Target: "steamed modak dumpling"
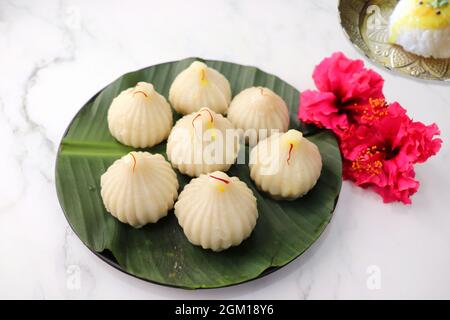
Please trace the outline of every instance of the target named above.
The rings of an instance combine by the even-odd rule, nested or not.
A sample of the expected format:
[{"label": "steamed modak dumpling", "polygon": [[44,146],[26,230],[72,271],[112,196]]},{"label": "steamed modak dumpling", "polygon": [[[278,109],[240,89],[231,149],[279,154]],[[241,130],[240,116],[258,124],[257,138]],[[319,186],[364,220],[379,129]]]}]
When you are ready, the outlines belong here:
[{"label": "steamed modak dumpling", "polygon": [[115,161],[101,177],[101,194],[106,210],[119,220],[132,226],[138,228],[148,223],[155,223],[161,218],[167,215],[168,211],[173,208],[174,203],[178,195],[178,181],[176,175],[169,162],[166,161],[162,155],[145,152],[130,152],[130,153]]},{"label": "steamed modak dumpling", "polygon": [[239,244],[250,235],[255,226],[258,215],[256,199],[248,186],[236,177],[230,177],[225,173],[218,171],[191,180],[181,193],[175,205],[175,214],[186,236],[191,243],[215,251],[220,251]]},{"label": "steamed modak dumpling", "polygon": [[199,111],[186,116],[177,121],[169,136],[167,144],[167,155],[173,166],[178,169],[181,173],[191,176],[197,176],[215,171],[227,171],[235,161],[237,157],[239,149],[239,137],[231,122],[220,114],[218,114],[208,108],[204,108]]},{"label": "steamed modak dumpling", "polygon": [[243,130],[247,141],[252,140],[256,141],[269,137],[273,130],[277,132],[286,132],[289,126],[289,113],[288,108],[284,100],[270,89],[262,87],[252,87],[244,90],[237,95],[231,102],[227,117],[236,127]]},{"label": "steamed modak dumpling", "polygon": [[138,148],[150,147],[159,143],[167,138],[173,125],[172,112],[170,105],[163,96],[158,93],[150,83],[143,82],[139,82],[135,87],[129,88],[121,92],[113,101],[108,112],[108,124],[111,134],[121,143]]},{"label": "steamed modak dumpling", "polygon": [[169,100],[176,111],[182,114],[189,114],[198,111],[202,108],[207,107],[217,113],[226,114],[231,100],[231,89],[228,80],[220,73],[216,70],[208,67],[205,63],[195,61],[186,69],[181,72],[175,79],[171,86],[169,94]]},{"label": "steamed modak dumpling", "polygon": [[274,134],[268,138],[259,142],[251,151],[249,163],[251,176],[258,188],[268,193],[273,197],[277,199],[295,199],[302,196],[314,187],[320,175],[322,166],[322,161],[320,153],[317,146],[304,137],[300,131],[294,130],[290,130],[283,134]]}]

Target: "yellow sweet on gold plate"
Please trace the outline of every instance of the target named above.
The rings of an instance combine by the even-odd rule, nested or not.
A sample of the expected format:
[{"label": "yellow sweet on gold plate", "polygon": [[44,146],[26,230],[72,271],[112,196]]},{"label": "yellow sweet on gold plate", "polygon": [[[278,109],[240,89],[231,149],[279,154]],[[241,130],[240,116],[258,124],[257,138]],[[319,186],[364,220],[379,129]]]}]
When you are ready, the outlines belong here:
[{"label": "yellow sweet on gold plate", "polygon": [[398,44],[408,51],[426,57],[443,58],[441,59],[450,58],[450,6],[448,0],[401,0],[395,8],[390,18],[389,31],[389,42]]},{"label": "yellow sweet on gold plate", "polygon": [[447,0],[351,0],[340,0],[338,5],[341,24],[350,41],[368,58],[386,68],[402,74],[425,80],[450,81],[450,38],[449,13],[450,9]]}]

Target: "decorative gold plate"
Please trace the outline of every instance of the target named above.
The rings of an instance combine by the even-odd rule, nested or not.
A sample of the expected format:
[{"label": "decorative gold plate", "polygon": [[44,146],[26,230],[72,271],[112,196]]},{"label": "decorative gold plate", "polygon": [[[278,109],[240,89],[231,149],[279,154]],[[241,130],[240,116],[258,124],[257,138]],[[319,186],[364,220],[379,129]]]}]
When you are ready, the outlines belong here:
[{"label": "decorative gold plate", "polygon": [[399,46],[387,43],[388,35],[388,24],[389,18],[398,0],[340,0],[338,6],[340,16],[341,24],[350,41],[370,59],[376,63],[381,65],[390,70],[425,80],[450,81],[450,59],[442,59],[426,58],[415,55],[405,51]]}]

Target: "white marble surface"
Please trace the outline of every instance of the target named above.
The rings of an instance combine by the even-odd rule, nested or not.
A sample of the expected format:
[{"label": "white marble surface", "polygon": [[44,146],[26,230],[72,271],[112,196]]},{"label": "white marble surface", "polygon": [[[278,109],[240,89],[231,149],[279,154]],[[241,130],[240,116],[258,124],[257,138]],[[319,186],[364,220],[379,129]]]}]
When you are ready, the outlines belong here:
[{"label": "white marble surface", "polygon": [[54,166],[56,149],[65,128],[82,104],[102,87],[125,72],[161,62],[192,56],[225,60],[254,65],[279,76],[300,89],[312,88],[311,72],[315,64],[338,49],[354,58],[360,57],[344,36],[338,22],[336,0],[302,0],[268,1],[263,0],[203,1],[28,1],[0,0],[0,134],[3,144],[0,161],[0,298],[141,298],[156,299],[255,298],[278,299],[331,298],[450,298],[450,212],[448,202],[450,172],[447,167],[450,157],[450,86],[419,82],[378,70],[386,79],[386,95],[391,100],[398,100],[415,119],[428,123],[435,122],[441,127],[444,145],[439,155],[416,169],[421,186],[410,207],[399,204],[383,204],[377,196],[345,183],[333,220],[321,238],[306,254],[278,272],[250,283],[224,289],[189,291],[168,288],[140,281],[115,270],[94,256],[70,230],[58,203],[54,182]]}]

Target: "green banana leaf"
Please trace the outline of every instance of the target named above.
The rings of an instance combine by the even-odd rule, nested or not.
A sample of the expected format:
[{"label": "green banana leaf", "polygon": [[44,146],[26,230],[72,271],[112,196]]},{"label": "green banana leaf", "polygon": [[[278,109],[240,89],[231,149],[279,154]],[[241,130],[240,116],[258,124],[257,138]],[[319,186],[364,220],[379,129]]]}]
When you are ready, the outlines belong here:
[{"label": "green banana leaf", "polygon": [[[161,64],[125,74],[98,93],[85,104],[70,124],[61,142],[56,161],[56,186],[59,200],[68,221],[74,231],[87,247],[123,271],[140,278],[160,284],[190,289],[223,287],[251,280],[274,269],[285,265],[303,253],[320,235],[331,219],[341,187],[341,158],[336,139],[330,132],[301,124],[297,119],[299,92],[287,83],[256,68],[225,62],[191,58],[183,60]],[[250,178],[248,165],[234,165],[228,173],[237,176],[251,188],[257,199],[259,218],[252,235],[239,246],[217,253],[190,244],[172,212],[155,224],[136,229],[121,223],[105,211],[100,194],[100,177],[114,161],[133,149],[120,144],[110,135],[107,125],[107,111],[112,100],[123,90],[134,85],[139,81],[151,82],[159,93],[167,97],[173,78],[195,60],[199,60],[220,71],[230,81],[233,96],[250,86],[264,86],[270,88],[282,97],[290,107],[291,128],[299,128],[312,141],[318,145],[323,159],[323,169],[317,185],[304,197],[294,201],[276,201],[259,191]],[[165,156],[166,142],[146,150],[153,153],[160,153]],[[181,190],[191,179],[177,172]],[[248,153],[248,147],[242,145],[243,150]],[[181,116],[174,113],[175,120]]]}]

